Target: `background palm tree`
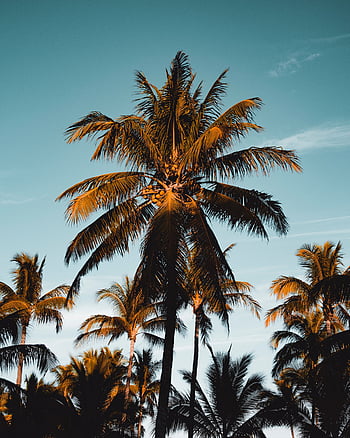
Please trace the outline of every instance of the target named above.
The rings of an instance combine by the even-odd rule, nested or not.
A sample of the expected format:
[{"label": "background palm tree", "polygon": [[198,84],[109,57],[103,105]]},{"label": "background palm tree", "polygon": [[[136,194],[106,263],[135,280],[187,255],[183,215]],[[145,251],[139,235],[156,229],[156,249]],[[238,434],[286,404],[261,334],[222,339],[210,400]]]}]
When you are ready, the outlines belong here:
[{"label": "background palm tree", "polygon": [[[234,307],[241,305],[249,307],[254,314],[259,317],[260,305],[246,292],[250,291],[252,287],[249,283],[245,282],[234,281],[229,278],[222,284],[222,289],[225,301],[218,301],[211,290],[206,290],[200,278],[196,278],[195,272],[191,262],[194,255],[190,254],[188,261],[188,269],[186,277],[186,293],[195,318],[194,331],[194,343],[190,395],[190,408],[188,430],[188,438],[193,438],[195,397],[195,393],[199,356],[199,337],[201,336],[203,342],[207,343],[212,326],[210,319],[208,314],[220,314],[226,324],[228,330],[228,321],[225,317],[227,313],[233,311]],[[225,256],[234,245],[230,245],[224,252]]]},{"label": "background palm tree", "polygon": [[334,333],[336,329],[342,328],[340,322],[350,324],[349,306],[350,298],[350,272],[349,268],[343,270],[341,247],[340,241],[337,245],[327,241],[324,245],[305,245],[298,250],[297,255],[300,264],[305,270],[306,281],[290,276],[282,276],[273,281],[271,288],[272,293],[279,299],[284,299],[283,303],[269,310],[266,317],[266,326],[279,317],[287,317],[294,312],[306,312],[318,309],[322,311],[327,327],[328,334]]},{"label": "background palm tree", "polygon": [[[20,345],[26,344],[28,326],[32,320],[39,323],[44,324],[51,322],[56,323],[56,333],[62,328],[62,315],[59,310],[65,306],[69,308],[72,304],[71,300],[66,301],[66,295],[69,289],[68,285],[61,285],[42,295],[42,280],[45,257],[40,264],[38,259],[38,255],[32,256],[24,253],[15,255],[12,260],[16,263],[17,267],[13,272],[15,289],[0,281],[0,294],[2,298],[1,306],[2,312],[7,314],[17,312],[21,326],[21,334]],[[20,354],[18,363],[17,384],[21,384],[23,371],[24,355]]]},{"label": "background palm tree", "polygon": [[182,291],[187,248],[196,252],[194,263],[196,274],[217,297],[218,301],[224,301],[221,290],[221,281],[233,275],[207,219],[211,217],[236,228],[267,238],[266,225],[283,235],[287,230],[287,222],[280,205],[265,193],[228,184],[227,179],[234,180],[260,170],[265,174],[275,167],[300,171],[295,152],[276,147],[252,148],[232,152],[232,143],[243,137],[251,130],[259,131],[261,127],[253,123],[253,111],[261,107],[261,99],[254,98],[241,101],[220,114],[222,98],[226,88],[224,71],[213,84],[205,97],[201,101],[202,83],[194,89],[194,76],[185,53],[178,51],[167,74],[165,85],[160,89],[149,82],[143,73],[136,73],[136,82],[140,96],[136,108],[136,114],[113,119],[94,111],[67,129],[68,142],[98,135],[99,142],[91,159],[115,159],[126,164],[129,170],[93,177],[76,184],[61,194],[57,199],[72,198],[67,211],[68,221],[75,223],[86,219],[96,210],[106,210],[103,214],[81,231],[69,246],[65,258],[67,263],[88,255],[87,261],[79,271],[72,285],[71,294],[77,292],[81,277],[104,261],[129,250],[129,243],[143,236],[140,268],[140,284],[145,294],[153,298],[165,297],[165,308],[167,316],[156,432],[156,438],[165,437],[168,396],[170,388],[178,298]]},{"label": "background palm tree", "polygon": [[283,372],[274,382],[277,391],[266,390],[262,392],[261,397],[262,401],[258,405],[259,409],[255,416],[254,421],[262,428],[267,428],[279,426],[285,426],[289,428],[291,432],[291,437],[295,438],[295,431],[299,426],[300,423],[311,422],[307,405],[295,382],[283,378]]},{"label": "background palm tree", "polygon": [[146,415],[153,416],[157,401],[157,397],[160,387],[160,382],[157,375],[161,367],[161,361],[153,359],[151,349],[143,349],[142,352],[135,352],[132,391],[135,395],[137,400],[138,416],[137,438],[141,438],[142,434],[142,422]]},{"label": "background palm tree", "polygon": [[120,350],[111,351],[106,347],[99,351],[93,350],[84,352],[81,358],[71,358],[70,364],[56,367],[54,371],[58,385],[58,389],[62,391],[66,398],[71,400],[77,417],[76,429],[74,435],[94,438],[105,436],[110,428],[121,430],[132,426],[135,421],[135,410],[129,405],[127,420],[122,425],[122,418],[124,411],[124,387],[123,380],[126,370],[123,357]]},{"label": "background palm tree", "polygon": [[[274,359],[273,374],[276,378],[282,373],[292,384],[296,385],[301,392],[303,399],[311,403],[311,424],[318,424],[320,417],[320,412],[332,412],[334,406],[340,405],[331,401],[337,396],[330,397],[333,388],[345,388],[344,377],[346,383],[349,377],[350,349],[350,331],[348,330],[329,335],[325,323],[322,311],[302,315],[292,315],[285,323],[286,330],[276,331],[272,337],[273,346],[277,348],[282,341],[285,345],[278,351]],[[328,391],[328,397],[324,396]]]},{"label": "background palm tree", "polygon": [[[20,312],[17,312],[5,315],[2,312],[2,306],[0,306],[0,370],[5,372],[17,366],[20,359],[22,360],[24,365],[35,365],[40,372],[45,372],[57,364],[57,358],[45,345],[39,344],[18,344],[21,330],[19,315]],[[0,384],[1,388],[11,392],[18,392],[19,390],[18,386],[7,380],[1,377],[0,380]]]},{"label": "background palm tree", "polygon": [[[98,315],[94,315],[86,319],[82,324],[80,328],[81,333],[77,338],[75,342],[79,344],[95,338],[108,338],[110,343],[126,333],[130,342],[129,353],[129,358],[126,383],[125,388],[126,405],[129,397],[130,382],[131,378],[135,344],[138,335],[142,335],[151,342],[156,343],[162,340],[152,332],[164,328],[165,317],[157,314],[156,307],[154,304],[145,303],[145,299],[142,290],[135,288],[132,282],[126,275],[124,285],[116,283],[112,285],[109,289],[103,289],[97,292],[98,301],[107,301],[111,304],[116,316]],[[179,327],[183,327],[180,323]]]},{"label": "background palm tree", "polygon": [[70,404],[59,390],[52,385],[39,380],[35,374],[31,374],[26,380],[24,389],[21,392],[11,393],[7,400],[5,409],[10,419],[8,431],[6,436],[13,438],[18,438],[26,436],[41,438],[62,438],[70,436],[73,431],[72,426],[74,423],[74,410],[72,410]]},{"label": "background palm tree", "polygon": [[[194,423],[194,435],[198,437],[207,438],[215,436],[219,438],[252,437],[265,437],[260,428],[256,428],[254,424],[249,421],[249,416],[257,410],[263,388],[262,383],[262,376],[255,374],[248,377],[248,368],[252,359],[252,355],[246,355],[235,361],[230,358],[230,350],[226,353],[212,354],[212,362],[209,366],[206,374],[208,386],[205,391],[197,381],[196,388],[196,399]],[[189,419],[189,395],[174,390],[171,400],[169,429],[173,431],[187,428]],[[190,384],[191,378],[191,373],[183,372],[184,379]]]}]

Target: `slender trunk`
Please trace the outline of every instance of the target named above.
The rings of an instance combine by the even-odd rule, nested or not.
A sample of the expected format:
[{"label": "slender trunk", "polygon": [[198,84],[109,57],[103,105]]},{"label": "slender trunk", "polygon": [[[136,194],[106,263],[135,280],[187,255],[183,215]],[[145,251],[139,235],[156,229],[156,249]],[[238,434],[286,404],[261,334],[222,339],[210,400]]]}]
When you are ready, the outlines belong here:
[{"label": "slender trunk", "polygon": [[292,425],[290,425],[291,435],[292,438],[295,438],[294,429]]},{"label": "slender trunk", "polygon": [[167,318],[166,322],[164,346],[162,362],[162,369],[160,383],[160,388],[158,404],[158,409],[156,421],[155,438],[165,438],[166,434],[168,411],[168,402],[171,385],[171,377],[173,361],[173,356],[174,340],[176,321],[176,315],[177,311],[176,306],[176,288],[174,278],[174,276],[168,276],[169,285],[166,300],[166,312]]},{"label": "slender trunk", "polygon": [[[23,368],[24,362],[24,355],[21,353],[20,352],[19,359],[17,373],[16,384],[20,386],[22,381]],[[25,345],[26,343],[27,330],[27,326],[25,323],[23,326],[22,324],[22,329],[20,345]]]},{"label": "slender trunk", "polygon": [[143,412],[142,405],[139,410],[138,427],[137,438],[141,438],[142,428]]},{"label": "slender trunk", "polygon": [[124,412],[122,416],[122,422],[125,422],[127,419],[127,411],[129,402],[130,386],[132,371],[133,360],[134,354],[135,341],[136,341],[135,337],[130,338],[129,359],[127,371],[127,376],[125,388],[124,401]]},{"label": "slender trunk", "polygon": [[127,409],[128,402],[129,400],[130,386],[132,371],[133,359],[134,355],[135,341],[136,341],[134,337],[130,339],[129,359],[127,373],[127,377],[125,389],[125,406]]},{"label": "slender trunk", "polygon": [[200,321],[200,317],[199,312],[195,310],[195,319],[194,342],[194,348],[192,370],[191,384],[190,395],[189,418],[188,433],[188,438],[193,438],[194,428],[194,419],[195,397],[195,392],[197,376],[198,367],[199,349],[199,341]]}]

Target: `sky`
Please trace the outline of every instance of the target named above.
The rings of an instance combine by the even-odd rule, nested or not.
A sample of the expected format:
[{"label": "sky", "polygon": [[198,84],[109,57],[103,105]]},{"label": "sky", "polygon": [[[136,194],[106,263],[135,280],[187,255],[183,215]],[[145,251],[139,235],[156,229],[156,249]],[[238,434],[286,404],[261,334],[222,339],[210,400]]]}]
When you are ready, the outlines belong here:
[{"label": "sky", "polygon": [[[55,198],[68,187],[88,177],[120,169],[119,163],[89,162],[95,145],[90,142],[65,144],[64,131],[68,126],[93,110],[115,117],[133,112],[135,95],[134,77],[137,70],[143,71],[151,82],[160,87],[164,82],[166,69],[178,50],[186,52],[196,76],[207,88],[225,68],[229,68],[227,94],[224,100],[224,109],[243,99],[258,96],[263,99],[264,105],[256,115],[256,122],[265,128],[263,132],[249,136],[234,148],[274,145],[297,150],[303,169],[303,174],[286,173],[277,170],[267,177],[261,175],[244,179],[241,186],[265,191],[281,202],[290,225],[288,236],[280,238],[271,232],[269,242],[215,226],[215,230],[223,248],[232,243],[236,243],[229,260],[238,280],[247,281],[254,285],[253,295],[266,310],[276,304],[269,294],[270,283],[280,275],[303,275],[295,256],[297,249],[306,243],[342,242],[345,266],[350,264],[350,208],[349,204],[350,120],[350,90],[348,82],[350,75],[350,3],[346,0],[275,1],[199,0],[170,2],[157,0],[125,2],[114,0],[35,0],[15,0],[3,3],[0,20],[1,80],[1,118],[0,204],[1,212],[0,280],[11,284],[12,257],[17,253],[24,252],[46,258],[43,287],[46,291],[58,285],[72,281],[82,262],[67,267],[63,260],[66,247],[83,225],[73,226],[65,222],[66,202],[55,202]],[[69,356],[80,353],[72,344],[79,326],[86,317],[96,313],[109,313],[108,307],[95,302],[95,292],[133,274],[139,260],[138,245],[129,254],[102,265],[83,279],[80,297],[74,310],[66,314],[63,331],[57,336],[51,326],[33,327],[30,336],[31,342],[45,342],[63,363],[68,363]],[[268,384],[273,352],[267,343],[276,326],[268,329],[244,310],[236,309],[232,316],[229,335],[216,321],[211,339],[215,352],[230,349],[235,357],[252,351],[255,356],[251,371],[264,373]],[[191,367],[191,315],[188,311],[183,318],[188,324],[188,336],[175,342],[174,383],[181,387],[181,379],[176,370]],[[202,379],[208,362],[208,353],[202,350],[199,373]],[[271,431],[270,438],[289,436],[287,431]],[[116,347],[128,348],[122,340]]]}]

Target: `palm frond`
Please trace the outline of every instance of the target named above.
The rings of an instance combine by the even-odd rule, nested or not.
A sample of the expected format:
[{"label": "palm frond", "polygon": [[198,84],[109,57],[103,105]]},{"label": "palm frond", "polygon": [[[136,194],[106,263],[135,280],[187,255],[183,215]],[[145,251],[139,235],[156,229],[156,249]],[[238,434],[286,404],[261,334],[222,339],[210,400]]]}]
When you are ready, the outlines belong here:
[{"label": "palm frond", "polygon": [[12,368],[17,366],[21,355],[24,359],[24,365],[34,365],[38,368],[40,372],[45,372],[57,364],[57,358],[45,345],[39,344],[28,344],[26,345],[13,345],[0,348],[0,369],[4,371],[8,371]]},{"label": "palm frond", "polygon": [[134,200],[127,200],[101,216],[80,232],[71,243],[66,251],[65,260],[68,264],[71,260],[76,261],[86,254],[99,248],[108,248],[107,244],[111,243],[110,253],[114,254],[116,252],[123,254],[129,249],[129,242],[137,238],[147,224],[152,208],[147,203],[138,207]]},{"label": "palm frond", "polygon": [[301,168],[299,164],[299,160],[296,154],[293,150],[288,150],[277,147],[252,147],[250,148],[234,152],[215,159],[211,167],[210,166],[208,176],[211,178],[221,177],[222,178],[241,178],[249,174],[261,171],[265,176],[276,167],[286,170],[301,172]]}]

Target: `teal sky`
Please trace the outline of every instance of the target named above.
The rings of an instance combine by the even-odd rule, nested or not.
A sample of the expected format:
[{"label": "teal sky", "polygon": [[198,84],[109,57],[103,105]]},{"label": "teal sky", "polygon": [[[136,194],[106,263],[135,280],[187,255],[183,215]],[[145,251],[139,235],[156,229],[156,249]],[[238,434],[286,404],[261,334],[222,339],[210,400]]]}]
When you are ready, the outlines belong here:
[{"label": "teal sky", "polygon": [[[290,221],[290,232],[286,238],[278,238],[272,234],[269,243],[221,228],[216,229],[223,247],[233,242],[238,243],[229,259],[238,279],[251,282],[255,287],[254,296],[267,308],[275,304],[267,292],[271,281],[280,275],[302,275],[294,253],[303,243],[343,242],[345,264],[350,264],[350,208],[349,203],[350,111],[350,4],[348,0],[240,1],[236,0],[198,1],[134,1],[129,4],[115,0],[90,1],[86,0],[16,0],[3,2],[0,20],[1,75],[1,122],[0,203],[2,227],[0,252],[1,280],[10,283],[11,259],[18,251],[47,257],[44,281],[46,289],[71,282],[81,263],[66,267],[63,262],[66,247],[80,228],[67,225],[64,218],[65,203],[53,201],[63,190],[84,178],[117,169],[114,163],[89,162],[94,144],[82,142],[68,146],[63,139],[66,127],[94,109],[113,117],[133,112],[134,72],[141,69],[154,84],[162,86],[166,68],[178,50],[185,50],[198,77],[208,87],[224,69],[229,67],[227,95],[224,102],[226,107],[244,98],[259,96],[265,103],[255,121],[266,129],[261,133],[247,137],[238,148],[254,145],[278,145],[298,150],[304,171],[302,175],[288,174],[277,171],[266,178],[261,176],[243,180],[241,185],[268,192],[281,202]],[[137,245],[130,255],[103,265],[84,280],[77,308],[66,316],[66,325],[61,336],[54,335],[54,327],[34,329],[31,341],[46,342],[63,362],[67,362],[70,354],[76,354],[72,344],[78,326],[86,316],[109,310],[94,304],[94,292],[133,273],[138,261]],[[229,338],[218,324],[211,338],[215,349],[226,349],[231,343],[233,353],[255,352],[254,370],[268,371],[273,356],[267,344],[271,332],[247,313],[238,310],[233,314]],[[175,369],[190,367],[191,341],[189,336],[177,344]],[[203,351],[200,371],[205,370],[207,355]],[[190,324],[192,320],[189,314],[184,316]]]}]

